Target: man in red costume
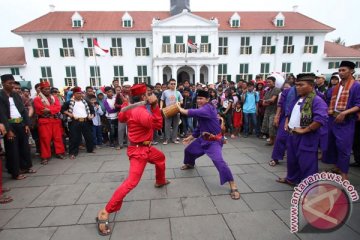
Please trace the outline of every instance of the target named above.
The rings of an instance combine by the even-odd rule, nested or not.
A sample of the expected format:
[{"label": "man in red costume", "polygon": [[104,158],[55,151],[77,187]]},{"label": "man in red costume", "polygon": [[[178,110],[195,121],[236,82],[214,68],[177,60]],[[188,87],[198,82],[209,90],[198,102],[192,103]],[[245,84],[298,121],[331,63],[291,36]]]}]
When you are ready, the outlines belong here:
[{"label": "man in red costume", "polygon": [[62,137],[63,131],[61,119],[59,118],[60,114],[61,106],[58,98],[54,98],[50,93],[50,86],[49,82],[45,81],[45,82],[40,83],[40,92],[38,96],[34,99],[34,103],[35,111],[38,116],[38,129],[40,141],[41,157],[41,164],[46,165],[51,157],[51,142],[53,141],[56,157],[62,159],[64,158],[65,149]]},{"label": "man in red costume", "polygon": [[[132,101],[134,103],[142,101],[147,101],[149,105],[140,106],[124,112],[119,113],[118,118],[120,122],[126,122],[128,125],[128,132],[129,144],[127,152],[130,162],[130,167],[128,177],[117,189],[108,203],[105,208],[100,210],[96,219],[98,231],[100,235],[108,235],[112,232],[109,227],[109,214],[120,210],[123,200],[130,191],[136,187],[140,180],[147,163],[155,164],[156,178],[155,187],[162,187],[170,183],[165,177],[165,156],[161,151],[151,145],[154,131],[162,128],[162,116],[159,107],[157,103],[157,99],[155,95],[147,96],[146,93],[147,89],[145,84],[136,84],[129,90],[131,91]],[[126,106],[127,102],[122,105],[122,108]]]}]

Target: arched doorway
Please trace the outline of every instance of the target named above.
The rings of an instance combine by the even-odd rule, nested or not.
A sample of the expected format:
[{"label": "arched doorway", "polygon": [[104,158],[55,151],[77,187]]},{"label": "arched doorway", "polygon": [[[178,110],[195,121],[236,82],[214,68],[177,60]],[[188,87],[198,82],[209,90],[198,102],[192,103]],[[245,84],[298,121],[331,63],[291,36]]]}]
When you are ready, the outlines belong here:
[{"label": "arched doorway", "polygon": [[189,66],[184,66],[180,68],[179,68],[177,72],[177,82],[178,84],[182,83],[186,80],[189,80],[191,84],[192,83],[194,82],[193,76],[194,74],[194,69]]},{"label": "arched doorway", "polygon": [[166,84],[171,77],[171,68],[169,66],[165,66],[167,67],[164,67],[163,72],[163,83],[164,83]]},{"label": "arched doorway", "polygon": [[200,68],[200,83],[205,84],[206,84],[210,81],[208,81],[209,75],[208,67],[204,65]]}]

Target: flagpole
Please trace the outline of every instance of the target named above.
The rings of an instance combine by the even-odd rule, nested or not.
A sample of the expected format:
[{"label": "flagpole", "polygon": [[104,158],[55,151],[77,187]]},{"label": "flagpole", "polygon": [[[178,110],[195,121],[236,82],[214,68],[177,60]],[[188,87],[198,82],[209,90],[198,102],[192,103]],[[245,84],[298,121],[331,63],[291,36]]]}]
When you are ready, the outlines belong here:
[{"label": "flagpole", "polygon": [[93,50],[95,62],[95,85],[96,85],[98,77],[98,71],[97,66],[98,68],[97,59],[96,55],[97,55],[95,50],[94,37],[93,39]]}]

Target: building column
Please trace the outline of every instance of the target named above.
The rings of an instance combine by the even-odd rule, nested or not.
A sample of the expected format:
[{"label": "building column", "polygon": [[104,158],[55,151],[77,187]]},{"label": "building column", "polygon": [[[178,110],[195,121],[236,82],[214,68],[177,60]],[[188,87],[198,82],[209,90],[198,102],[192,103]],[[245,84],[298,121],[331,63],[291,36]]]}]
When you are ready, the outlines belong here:
[{"label": "building column", "polygon": [[157,81],[158,83],[158,66],[153,65],[153,71],[151,85],[154,85]]},{"label": "building column", "polygon": [[218,65],[213,65],[214,69],[213,75],[214,73],[214,77],[213,80],[214,78],[214,83],[218,82],[217,81],[218,69]]},{"label": "building column", "polygon": [[176,80],[177,76],[177,66],[176,65],[172,65],[172,69],[171,67],[172,71],[172,76],[170,77]]},{"label": "building column", "polygon": [[200,83],[200,65],[196,65],[195,76],[195,84],[198,83]]},{"label": "building column", "polygon": [[157,66],[157,83],[161,83],[162,81],[162,73],[160,73],[160,69],[164,69],[163,68],[162,66]]},{"label": "building column", "polygon": [[214,82],[213,69],[213,65],[209,65],[208,68],[208,78],[207,80],[208,84],[213,84]]}]

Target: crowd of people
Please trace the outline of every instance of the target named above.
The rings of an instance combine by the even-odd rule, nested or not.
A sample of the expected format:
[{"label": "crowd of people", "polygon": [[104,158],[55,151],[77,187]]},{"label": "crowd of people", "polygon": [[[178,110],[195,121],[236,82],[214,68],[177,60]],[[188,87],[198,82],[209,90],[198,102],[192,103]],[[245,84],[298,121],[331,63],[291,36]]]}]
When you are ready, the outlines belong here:
[{"label": "crowd of people", "polygon": [[[228,138],[245,140],[251,135],[263,139],[266,145],[274,147],[272,155],[269,159],[269,165],[275,167],[284,157],[287,151],[287,176],[276,181],[294,186],[308,176],[318,171],[318,156],[325,163],[335,165],[330,170],[347,179],[350,163],[351,150],[353,149],[355,162],[351,166],[360,167],[360,138],[359,134],[360,84],[353,78],[355,63],[343,60],[340,65],[339,72],[333,73],[327,84],[325,75],[301,74],[295,76],[290,74],[280,88],[276,87],[277,78],[271,75],[263,80],[259,74],[255,80],[234,82],[219,78],[216,84],[192,84],[187,80],[181,82],[171,79],[165,84],[146,85],[146,96],[143,100],[152,102],[144,106],[149,112],[154,111],[153,106],[158,106],[160,110],[178,104],[179,113],[167,118],[160,114],[162,119],[145,118],[141,121],[155,121],[156,128],[150,125],[151,139],[145,139],[151,145],[164,144],[179,144],[182,137],[183,142],[190,143],[196,138],[208,141],[216,140],[225,143]],[[22,180],[29,174],[37,172],[32,168],[31,149],[29,143],[29,135],[35,146],[36,153],[40,158],[41,164],[47,165],[52,157],[76,159],[80,148],[91,154],[98,148],[106,147],[119,149],[134,146],[134,138],[138,133],[132,124],[136,119],[119,121],[122,109],[129,104],[134,102],[134,86],[126,84],[120,85],[118,80],[114,80],[111,86],[96,88],[89,86],[83,90],[79,87],[65,87],[61,89],[50,86],[49,82],[45,81],[35,85],[35,95],[31,96],[30,89],[22,88],[10,73],[1,76],[3,88],[0,92],[0,132],[3,137],[4,149],[0,149],[6,160],[6,169],[14,180]],[[212,159],[220,174],[221,184],[229,181],[233,199],[238,199],[236,185],[232,181],[231,174],[221,156],[221,147],[211,146],[212,151],[200,149],[205,144],[200,141],[185,150],[183,171],[193,168],[197,157],[205,153]],[[203,120],[207,114],[204,106],[210,106],[214,109],[221,131],[221,136],[215,131],[217,124]],[[10,189],[2,189],[0,181],[0,203],[11,202],[12,198],[2,193]],[[159,187],[168,184],[164,176],[158,178]],[[115,211],[119,207],[114,207],[111,211]]]}]

